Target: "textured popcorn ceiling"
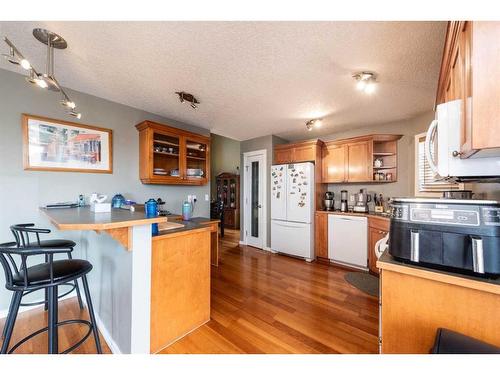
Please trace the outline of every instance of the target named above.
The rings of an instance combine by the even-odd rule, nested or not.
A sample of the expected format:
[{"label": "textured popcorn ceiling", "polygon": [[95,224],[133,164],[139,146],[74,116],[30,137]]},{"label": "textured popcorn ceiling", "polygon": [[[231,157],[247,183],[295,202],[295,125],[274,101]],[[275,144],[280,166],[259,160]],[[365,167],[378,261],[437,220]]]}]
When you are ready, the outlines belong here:
[{"label": "textured popcorn ceiling", "polygon": [[[55,52],[56,76],[63,86],[212,130],[216,133],[241,140],[272,134],[292,140],[314,137],[349,128],[404,119],[433,108],[446,26],[446,22],[0,22],[0,35],[6,35],[40,71],[45,61],[45,48],[32,37],[32,28],[43,27],[60,34],[68,41],[69,49]],[[362,70],[377,71],[380,81],[376,94],[369,96],[355,90],[351,73]],[[197,111],[181,104],[173,92],[182,90],[194,94],[201,102]],[[324,117],[323,128],[306,132],[305,121],[316,117]],[[12,65],[1,60],[0,68],[21,72]],[[84,115],[93,109],[80,107]],[[7,52],[7,47],[2,43],[0,51]]]}]

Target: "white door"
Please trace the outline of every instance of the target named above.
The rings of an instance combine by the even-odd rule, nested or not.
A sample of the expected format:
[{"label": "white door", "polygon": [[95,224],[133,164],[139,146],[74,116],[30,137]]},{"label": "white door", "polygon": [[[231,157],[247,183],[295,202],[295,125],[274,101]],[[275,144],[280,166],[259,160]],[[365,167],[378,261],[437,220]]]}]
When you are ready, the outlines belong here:
[{"label": "white door", "polygon": [[271,219],[278,220],[286,220],[287,191],[286,193],[287,165],[273,165],[271,168],[271,179],[270,177],[271,185]]},{"label": "white door", "polygon": [[244,197],[245,209],[244,220],[245,232],[244,236],[246,244],[252,246],[263,249],[265,245],[266,237],[266,218],[265,220],[266,204],[265,200],[266,194],[266,150],[244,153],[244,173],[245,185]]},{"label": "white door", "polygon": [[311,223],[312,219],[313,205],[312,207],[313,198],[312,196],[314,191],[313,187],[314,181],[314,165],[311,163],[298,163],[296,164],[289,164],[287,167],[287,193],[288,197],[287,214],[287,221],[305,223]]}]

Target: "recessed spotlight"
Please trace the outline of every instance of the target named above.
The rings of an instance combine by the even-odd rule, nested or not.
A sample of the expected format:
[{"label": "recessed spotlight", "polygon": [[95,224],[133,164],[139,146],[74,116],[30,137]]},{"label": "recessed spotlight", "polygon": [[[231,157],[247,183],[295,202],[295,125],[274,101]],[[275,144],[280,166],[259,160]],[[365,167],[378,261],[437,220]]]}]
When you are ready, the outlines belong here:
[{"label": "recessed spotlight", "polygon": [[377,82],[375,73],[369,72],[360,72],[359,73],[355,73],[352,77],[357,81],[356,86],[357,89],[366,93],[367,94],[371,94],[375,92]]}]

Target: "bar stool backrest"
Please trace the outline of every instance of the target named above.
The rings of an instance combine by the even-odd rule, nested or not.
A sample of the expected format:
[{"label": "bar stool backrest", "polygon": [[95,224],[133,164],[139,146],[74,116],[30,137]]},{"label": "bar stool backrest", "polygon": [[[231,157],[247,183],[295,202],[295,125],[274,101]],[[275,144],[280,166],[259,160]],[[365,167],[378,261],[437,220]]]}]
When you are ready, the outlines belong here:
[{"label": "bar stool backrest", "polygon": [[[51,233],[50,229],[35,228],[35,224],[31,223],[27,223],[23,224],[18,224],[10,226],[10,229],[14,236],[18,247],[26,247],[35,244],[38,246],[41,246],[40,241],[40,234],[46,234]],[[32,238],[36,238],[36,242],[32,242]]]}]

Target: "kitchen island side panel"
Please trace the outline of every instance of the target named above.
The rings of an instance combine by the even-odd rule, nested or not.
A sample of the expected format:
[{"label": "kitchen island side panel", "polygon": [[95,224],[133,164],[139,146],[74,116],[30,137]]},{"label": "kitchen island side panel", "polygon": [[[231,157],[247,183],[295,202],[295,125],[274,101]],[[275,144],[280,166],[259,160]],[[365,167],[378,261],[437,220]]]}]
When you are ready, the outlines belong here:
[{"label": "kitchen island side panel", "polygon": [[95,311],[99,321],[99,329],[113,352],[131,353],[132,319],[132,262],[133,252],[126,251],[121,245],[105,233],[99,234],[93,231],[81,231],[80,249],[80,256],[93,264],[93,270],[88,274],[89,286]]}]

